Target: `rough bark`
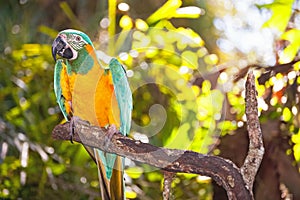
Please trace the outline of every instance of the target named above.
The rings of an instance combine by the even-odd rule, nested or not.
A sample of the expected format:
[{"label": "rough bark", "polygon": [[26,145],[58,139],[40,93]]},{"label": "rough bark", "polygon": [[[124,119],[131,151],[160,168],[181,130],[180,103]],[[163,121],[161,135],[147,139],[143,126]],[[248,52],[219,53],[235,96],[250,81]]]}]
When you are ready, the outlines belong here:
[{"label": "rough bark", "polygon": [[163,170],[164,175],[163,192],[163,200],[171,200],[172,198],[172,193],[171,191],[172,187],[171,189],[172,182],[176,174],[174,172],[164,171]]},{"label": "rough bark", "polygon": [[257,92],[255,86],[255,80],[254,76],[251,71],[248,75],[246,83],[246,96],[245,100],[246,102],[246,107],[247,127],[249,139],[249,150],[243,165],[241,168],[241,172],[243,176],[245,182],[248,189],[252,192],[252,189],[255,178],[256,175],[264,155],[264,149],[261,129],[258,116],[257,103],[256,94]]}]

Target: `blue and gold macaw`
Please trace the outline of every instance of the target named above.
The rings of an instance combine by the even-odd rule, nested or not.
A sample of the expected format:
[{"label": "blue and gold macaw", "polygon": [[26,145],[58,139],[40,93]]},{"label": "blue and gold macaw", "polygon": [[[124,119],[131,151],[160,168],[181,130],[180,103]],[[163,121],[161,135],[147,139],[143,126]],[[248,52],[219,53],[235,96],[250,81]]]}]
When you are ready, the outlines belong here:
[{"label": "blue and gold macaw", "polygon": [[[131,123],[132,99],[132,95],[124,69],[117,59],[111,59],[108,70],[102,67],[96,55],[95,49],[89,37],[84,33],[80,31],[71,29],[67,29],[60,32],[54,41],[52,47],[52,53],[53,57],[56,62],[54,76],[54,89],[58,104],[66,120],[71,120],[72,117],[78,117],[89,122],[93,125],[103,127],[108,125],[114,129],[119,129],[122,134],[125,135],[129,134]],[[114,154],[106,153],[96,149],[85,147],[97,163],[99,174],[99,179],[102,199],[125,199],[123,173],[123,158]],[[58,54],[62,59],[55,59]]]}]

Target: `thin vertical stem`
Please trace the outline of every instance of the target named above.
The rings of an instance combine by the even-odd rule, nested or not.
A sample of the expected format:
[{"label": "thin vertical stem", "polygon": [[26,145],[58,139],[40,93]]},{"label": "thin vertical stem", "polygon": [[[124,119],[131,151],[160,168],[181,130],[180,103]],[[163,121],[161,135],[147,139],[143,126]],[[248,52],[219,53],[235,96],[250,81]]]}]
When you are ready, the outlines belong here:
[{"label": "thin vertical stem", "polygon": [[117,1],[115,0],[109,0],[108,3],[108,15],[110,24],[109,25],[108,30],[109,38],[108,49],[108,53],[110,56],[114,56],[114,43],[115,43],[114,39],[116,28],[116,13]]}]

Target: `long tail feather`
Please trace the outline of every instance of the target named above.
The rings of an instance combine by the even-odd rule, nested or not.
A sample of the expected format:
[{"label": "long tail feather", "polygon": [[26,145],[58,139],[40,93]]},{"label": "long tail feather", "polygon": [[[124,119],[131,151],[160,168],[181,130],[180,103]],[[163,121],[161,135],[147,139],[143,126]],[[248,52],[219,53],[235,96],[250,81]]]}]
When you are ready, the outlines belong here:
[{"label": "long tail feather", "polygon": [[99,150],[95,149],[94,150],[94,154],[98,169],[98,174],[101,193],[101,198],[104,200],[124,200],[125,198],[125,188],[123,176],[123,165],[124,167],[123,160],[124,158],[117,156],[114,165],[111,178],[109,179],[107,178],[105,169],[106,169],[99,155]]},{"label": "long tail feather", "polygon": [[110,186],[111,195],[111,199],[114,200],[124,200],[125,198],[125,186],[123,174],[123,168],[124,164],[123,163],[124,158],[117,156],[116,160],[115,161],[114,167],[112,175],[110,182],[111,188]]},{"label": "long tail feather", "polygon": [[110,188],[109,190],[110,185],[109,181],[106,177],[105,169],[104,165],[103,165],[101,160],[97,151],[99,150],[95,149],[94,148],[94,153],[98,170],[98,175],[101,193],[102,200],[110,200]]}]

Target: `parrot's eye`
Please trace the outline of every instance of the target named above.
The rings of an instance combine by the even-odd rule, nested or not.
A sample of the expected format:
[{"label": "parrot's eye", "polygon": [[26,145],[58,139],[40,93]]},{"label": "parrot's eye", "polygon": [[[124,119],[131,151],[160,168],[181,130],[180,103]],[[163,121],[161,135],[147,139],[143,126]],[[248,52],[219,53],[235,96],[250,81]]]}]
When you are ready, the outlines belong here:
[{"label": "parrot's eye", "polygon": [[79,42],[80,40],[81,42],[81,37],[79,36],[77,36],[76,35],[75,40]]}]

